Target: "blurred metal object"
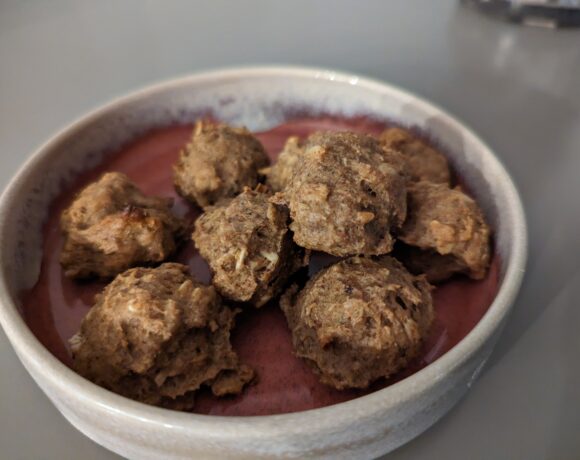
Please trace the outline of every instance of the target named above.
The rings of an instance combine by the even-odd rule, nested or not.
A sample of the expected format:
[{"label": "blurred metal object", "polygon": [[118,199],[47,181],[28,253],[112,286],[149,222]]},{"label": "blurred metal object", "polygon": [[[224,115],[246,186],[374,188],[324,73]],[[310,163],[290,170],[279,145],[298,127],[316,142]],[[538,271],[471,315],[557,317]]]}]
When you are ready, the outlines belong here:
[{"label": "blurred metal object", "polygon": [[476,7],[483,12],[509,21],[531,26],[550,28],[580,27],[580,0],[461,0],[462,2]]}]

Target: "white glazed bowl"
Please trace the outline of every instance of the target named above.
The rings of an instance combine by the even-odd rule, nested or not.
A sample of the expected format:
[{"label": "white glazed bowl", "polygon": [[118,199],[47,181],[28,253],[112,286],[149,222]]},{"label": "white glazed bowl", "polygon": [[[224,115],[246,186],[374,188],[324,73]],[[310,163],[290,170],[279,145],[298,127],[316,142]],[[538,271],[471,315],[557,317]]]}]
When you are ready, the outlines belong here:
[{"label": "white glazed bowl", "polygon": [[[521,282],[526,260],[526,225],[520,199],[510,177],[493,153],[476,135],[444,111],[408,93],[383,83],[338,72],[314,69],[269,67],[235,69],[198,74],[158,84],[117,100],[71,124],[36,151],[5,190],[0,203],[0,322],[26,369],[59,410],[76,428],[104,447],[132,459],[161,459],[220,458],[243,459],[282,458],[373,458],[390,451],[418,435],[444,415],[465,394],[482,369],[502,329]],[[66,180],[99,163],[103,155],[150,127],[190,120],[209,109],[224,122],[246,125],[250,130],[262,130],[283,122],[288,113],[304,110],[346,115],[364,114],[420,126],[447,147],[452,164],[469,185],[495,230],[495,248],[500,254],[502,268],[499,292],[482,320],[458,345],[426,368],[389,387],[351,401],[319,409],[283,415],[248,417],[218,417],[175,412],[138,403],[107,391],[82,378],[57,360],[33,335],[21,317],[17,294],[37,282],[41,257],[41,225],[47,214],[48,206]]]}]

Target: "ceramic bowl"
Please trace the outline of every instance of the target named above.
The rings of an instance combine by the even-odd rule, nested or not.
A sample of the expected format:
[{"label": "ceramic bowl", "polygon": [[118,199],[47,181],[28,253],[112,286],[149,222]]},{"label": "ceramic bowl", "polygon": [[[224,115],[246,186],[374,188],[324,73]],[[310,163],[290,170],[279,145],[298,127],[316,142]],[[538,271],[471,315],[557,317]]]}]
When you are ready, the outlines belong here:
[{"label": "ceramic bowl", "polygon": [[[131,459],[159,459],[372,458],[387,453],[423,432],[451,409],[473,384],[496,343],[521,283],[526,257],[526,226],[520,199],[509,175],[489,148],[467,127],[442,110],[409,93],[381,82],[338,72],[317,69],[268,67],[233,69],[193,75],[157,84],[112,102],[66,127],[33,154],[6,188],[0,202],[0,320],[9,339],[26,369],[62,414],[80,431],[106,448]],[[282,415],[247,417],[219,417],[176,412],[140,404],[102,389],[73,372],[43,347],[26,325],[19,310],[18,295],[37,281],[41,257],[41,227],[52,199],[57,195],[62,185],[81,172],[98,164],[104,154],[152,127],[190,120],[209,110],[223,121],[261,131],[283,122],[289,114],[304,111],[352,116],[362,114],[421,127],[446,146],[453,166],[469,185],[495,231],[495,248],[502,262],[499,290],[492,305],[478,324],[459,344],[429,366],[392,386],[344,403],[313,410]]]}]

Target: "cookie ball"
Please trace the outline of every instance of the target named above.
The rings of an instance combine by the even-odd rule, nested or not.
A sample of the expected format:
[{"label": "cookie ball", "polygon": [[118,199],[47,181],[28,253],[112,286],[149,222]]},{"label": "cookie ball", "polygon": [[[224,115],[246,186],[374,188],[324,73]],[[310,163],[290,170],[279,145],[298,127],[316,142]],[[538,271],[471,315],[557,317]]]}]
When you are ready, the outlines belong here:
[{"label": "cookie ball", "polygon": [[261,143],[246,128],[234,128],[224,124],[215,124],[204,122],[198,122],[195,126],[191,140],[180,153],[179,159],[174,168],[174,184],[177,191],[180,195],[203,208],[216,204],[220,200],[234,197],[242,191],[245,186],[252,188],[256,186],[259,180],[258,170],[269,165],[269,160]]},{"label": "cookie ball", "polygon": [[213,274],[212,283],[224,297],[240,302],[249,302],[258,308],[280,293],[290,275],[303,265],[304,252],[293,243],[288,227],[288,210],[283,206],[269,202],[270,195],[264,186],[258,186],[256,190],[245,189],[240,195],[226,203],[209,209],[197,219],[192,238],[201,255],[208,263]]},{"label": "cookie ball", "polygon": [[393,231],[400,227],[406,217],[406,189],[405,180],[398,162],[391,161],[377,141],[370,136],[346,132],[314,134],[306,140],[302,158],[287,189],[276,197],[278,202],[287,204],[292,218],[291,229],[294,233],[294,240],[298,245],[308,249],[321,251],[337,256],[360,255],[378,255],[388,253],[393,247]]},{"label": "cookie ball", "polygon": [[226,307],[213,287],[202,285],[190,277],[185,266],[168,262],[156,268],[135,268],[118,275],[97,298],[95,304],[83,320],[79,333],[70,340],[75,370],[91,381],[119,394],[149,404],[178,409],[192,409],[194,394],[202,385],[209,386],[216,395],[238,393],[253,377],[253,371],[240,363],[230,344],[230,332],[234,324],[235,312]]},{"label": "cookie ball", "polygon": [[455,273],[464,273],[475,280],[485,278],[490,261],[490,229],[481,210],[475,201],[458,188],[452,189],[445,185],[423,181],[410,186],[408,190],[408,219],[404,224],[399,235],[400,240],[412,248],[401,251],[401,258],[407,267],[415,273],[425,273],[431,282],[442,281]]},{"label": "cookie ball", "polygon": [[303,150],[302,145],[298,137],[294,136],[288,138],[283,149],[280,153],[275,164],[268,168],[265,168],[263,171],[266,176],[266,183],[273,192],[283,191],[288,186],[302,156]]},{"label": "cookie ball", "polygon": [[430,181],[436,183],[450,184],[451,178],[450,168],[446,157],[441,153],[414,136],[409,131],[396,127],[384,130],[379,136],[379,140],[385,148],[396,150],[402,153],[407,163],[407,171],[409,180],[415,182],[423,180]]},{"label": "cookie ball", "polygon": [[377,260],[358,257],[351,257],[320,271],[299,291],[295,285],[283,296],[281,304],[291,330],[296,355],[307,361],[319,375],[322,382],[338,389],[353,388],[364,388],[377,379],[390,376],[402,369],[419,354],[422,344],[428,333],[434,317],[430,286],[424,278],[411,275],[399,262],[387,255]]},{"label": "cookie ball", "polygon": [[84,188],[61,216],[61,227],[64,239],[60,260],[66,276],[72,278],[110,278],[131,267],[159,263],[163,261],[174,252],[187,233],[187,224],[171,213],[172,199],[146,196],[123,173],[111,172],[105,174],[97,181]]}]

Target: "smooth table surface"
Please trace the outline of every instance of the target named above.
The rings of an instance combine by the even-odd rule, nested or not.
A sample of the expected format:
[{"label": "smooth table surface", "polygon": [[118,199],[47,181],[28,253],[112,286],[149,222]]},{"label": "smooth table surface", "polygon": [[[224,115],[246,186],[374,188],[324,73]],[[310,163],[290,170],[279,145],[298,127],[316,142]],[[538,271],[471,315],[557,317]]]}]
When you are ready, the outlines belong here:
[{"label": "smooth table surface", "polygon": [[[523,28],[489,19],[450,0],[346,1],[149,1],[143,0],[57,1],[45,2],[6,0],[0,2],[0,184],[2,188],[31,152],[57,130],[90,109],[128,91],[165,78],[211,68],[247,64],[287,63],[340,69],[389,81],[426,97],[462,119],[488,142],[511,172],[522,195],[530,229],[530,256],[526,277],[512,317],[483,375],[460,405],[425,434],[386,457],[390,460],[425,458],[464,459],[580,459],[580,333],[580,307],[577,300],[580,291],[580,29],[563,31]],[[0,331],[0,459],[111,459],[119,457],[94,444],[70,426],[40,391],[18,361],[4,334]]]}]

